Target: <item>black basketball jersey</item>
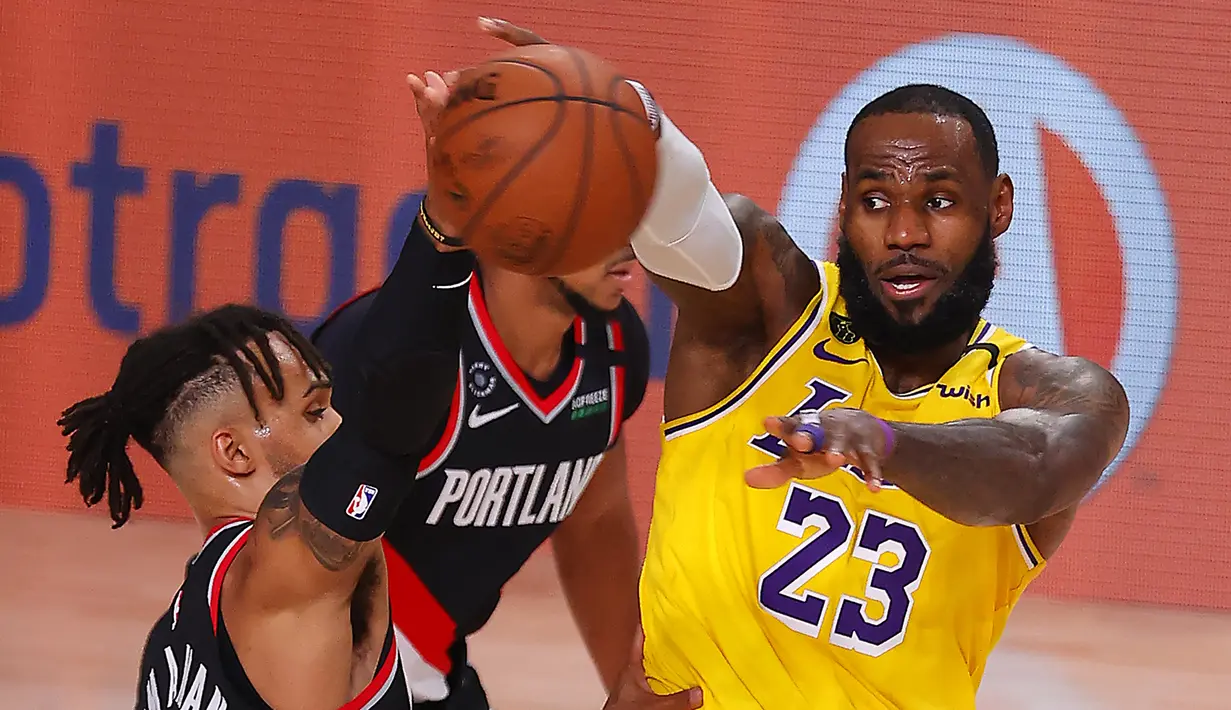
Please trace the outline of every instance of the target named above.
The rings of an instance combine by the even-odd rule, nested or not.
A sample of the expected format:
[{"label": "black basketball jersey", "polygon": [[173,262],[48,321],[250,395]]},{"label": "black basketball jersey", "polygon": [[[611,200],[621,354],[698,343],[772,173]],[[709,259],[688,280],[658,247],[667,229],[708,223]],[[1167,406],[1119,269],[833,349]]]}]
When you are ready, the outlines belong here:
[{"label": "black basketball jersey", "polygon": [[[484,625],[496,608],[502,588],[575,506],[608,450],[618,440],[624,421],[635,412],[644,396],[649,370],[648,341],[642,321],[627,300],[611,314],[593,312],[577,318],[564,338],[560,363],[549,382],[534,382],[517,366],[491,323],[477,273],[470,284],[470,319],[459,360],[458,383],[448,420],[436,446],[421,461],[415,486],[384,539],[389,570],[392,611],[397,631],[405,635],[427,664],[445,675],[465,664],[464,638]],[[343,416],[349,350],[356,330],[374,295],[373,291],[346,305],[313,336],[335,369],[335,399]],[[416,700],[427,681],[420,666]],[[447,689],[429,690],[426,698],[443,697]]]},{"label": "black basketball jersey", "polygon": [[[156,623],[148,636],[142,656],[135,710],[269,710],[245,675],[226,633],[220,609],[220,593],[226,572],[253,529],[251,520],[235,520],[216,529],[207,539],[201,551],[188,564],[184,581],[174,596],[170,608]],[[358,696],[343,706],[342,710],[409,710],[411,703],[392,625],[387,632],[378,667],[373,679]]]}]

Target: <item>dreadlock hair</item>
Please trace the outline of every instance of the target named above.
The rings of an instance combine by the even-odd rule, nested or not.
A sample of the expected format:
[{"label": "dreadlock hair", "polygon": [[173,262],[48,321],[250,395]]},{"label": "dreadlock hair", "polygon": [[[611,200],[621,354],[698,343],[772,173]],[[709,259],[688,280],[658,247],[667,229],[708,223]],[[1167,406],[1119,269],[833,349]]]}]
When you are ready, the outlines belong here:
[{"label": "dreadlock hair", "polygon": [[925,84],[915,84],[898,87],[880,96],[863,107],[852,121],[846,135],[844,154],[849,156],[851,133],[866,118],[889,114],[921,114],[964,119],[971,127],[981,165],[989,179],[996,177],[999,171],[999,157],[997,141],[993,127],[984,110],[966,96],[941,86]]},{"label": "dreadlock hair", "polygon": [[106,393],[84,399],[64,410],[57,423],[68,440],[67,484],[77,480],[86,507],[95,505],[106,495],[114,530],[128,521],[132,508],[140,508],[143,500],[142,488],[126,451],[130,436],[164,468],[180,424],[202,405],[238,384],[259,421],[252,373],[278,402],[286,395],[282,373],[268,340],[275,332],[287,341],[317,378],[328,378],[328,367],[319,351],[283,317],[254,307],[231,304],[208,311],[177,325],[168,326],[130,344],[111,387]]}]

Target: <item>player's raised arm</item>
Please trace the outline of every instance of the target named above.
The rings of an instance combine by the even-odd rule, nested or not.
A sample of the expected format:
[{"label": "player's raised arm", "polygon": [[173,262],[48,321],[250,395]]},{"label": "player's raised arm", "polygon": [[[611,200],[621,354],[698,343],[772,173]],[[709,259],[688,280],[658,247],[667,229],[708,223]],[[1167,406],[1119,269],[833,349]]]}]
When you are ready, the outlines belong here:
[{"label": "player's raised arm", "polygon": [[[370,542],[382,535],[414,479],[405,472],[413,469],[449,411],[457,381],[458,353],[466,301],[466,285],[474,259],[466,252],[442,253],[433,248],[421,217],[409,237],[400,259],[381,289],[359,333],[360,361],[354,412],[306,464],[279,481],[264,499],[248,549],[243,585],[256,605],[314,603],[326,592],[348,596],[360,572],[360,562],[377,548]],[[393,414],[410,406],[419,414],[412,419]],[[347,439],[362,438],[368,446],[348,446]]]},{"label": "player's raised arm", "polygon": [[[633,237],[633,248],[654,282],[671,298],[678,308],[664,397],[664,413],[668,421],[712,406],[735,389],[796,320],[820,287],[817,267],[792,240],[778,220],[742,195],[728,195],[719,202],[716,190],[704,176],[705,201],[694,228],[662,228],[656,220],[660,204],[669,204],[686,184],[669,174],[671,160],[664,160],[662,142],[668,139],[665,128],[660,144],[660,174],[650,213]],[[698,265],[718,254],[738,255],[721,280],[702,276]],[[687,201],[681,199],[674,204],[686,209]],[[705,371],[704,379],[687,374]],[[695,151],[681,133],[679,138]]]},{"label": "player's raised arm", "polygon": [[[352,413],[306,464],[282,479],[264,499],[246,555],[240,593],[232,603],[254,609],[285,608],[334,603],[345,607],[364,566],[360,563],[379,549],[374,541],[386,530],[413,482],[412,472],[450,410],[458,377],[458,356],[467,300],[467,285],[475,264],[471,253],[442,245],[438,229],[424,209],[417,218],[396,265],[384,283],[358,331]],[[411,83],[419,98],[446,90],[442,78],[432,74],[427,82]],[[347,443],[362,438],[363,447]],[[411,407],[416,416],[402,416]]]},{"label": "player's raised arm", "polygon": [[[819,288],[819,274],[813,261],[796,245],[776,218],[742,195],[721,195],[712,182],[703,153],[662,113],[661,130],[657,144],[658,170],[655,191],[648,209],[630,244],[653,281],[676,303],[678,315],[670,358],[687,362],[668,368],[669,372],[692,372],[692,365],[704,363],[707,378],[667,378],[664,411],[668,420],[710,407],[736,387],[797,318]],[[547,43],[541,36],[505,21],[483,18],[479,27],[492,36],[516,46]]]}]

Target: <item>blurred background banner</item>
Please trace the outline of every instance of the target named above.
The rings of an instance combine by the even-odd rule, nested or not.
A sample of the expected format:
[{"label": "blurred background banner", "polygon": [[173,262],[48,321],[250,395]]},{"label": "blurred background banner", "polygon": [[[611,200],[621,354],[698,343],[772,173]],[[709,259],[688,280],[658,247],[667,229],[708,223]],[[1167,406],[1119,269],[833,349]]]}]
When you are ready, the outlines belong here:
[{"label": "blurred background banner", "polygon": [[[860,106],[884,91],[907,82],[939,83],[969,95],[986,109],[998,132],[1002,169],[1014,178],[1017,201],[1013,227],[998,241],[1001,269],[989,316],[1048,350],[1089,357],[1112,369],[1130,393],[1133,412],[1129,441],[1036,590],[1043,594],[1231,609],[1231,384],[1225,311],[1231,223],[1231,71],[1228,8],[1202,0],[1140,1],[918,2],[884,11],[836,0],[527,2],[313,0],[281,5],[230,0],[5,1],[0,7],[0,221],[0,506],[78,510],[81,500],[63,482],[63,442],[54,423],[63,406],[107,388],[124,348],[134,337],[202,308],[238,300],[281,309],[307,329],[358,289],[378,283],[397,252],[417,205],[424,175],[421,137],[404,74],[466,66],[501,48],[474,27],[477,14],[493,14],[530,27],[554,41],[589,48],[644,82],[705,153],[720,189],[746,193],[779,215],[805,251],[819,258],[831,253],[845,129]],[[658,382],[631,432],[633,488],[642,525],[647,524],[662,399]],[[632,296],[653,333],[656,369],[661,376],[670,330],[671,306],[642,284]],[[186,517],[187,511],[167,479],[143,456],[148,497],[142,516]]]}]

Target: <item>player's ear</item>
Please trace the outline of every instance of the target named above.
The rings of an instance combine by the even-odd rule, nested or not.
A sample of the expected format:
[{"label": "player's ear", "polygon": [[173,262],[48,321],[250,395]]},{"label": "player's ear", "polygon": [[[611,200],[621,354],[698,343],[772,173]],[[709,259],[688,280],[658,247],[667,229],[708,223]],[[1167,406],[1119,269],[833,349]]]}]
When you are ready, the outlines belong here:
[{"label": "player's ear", "polygon": [[990,197],[989,216],[993,238],[998,237],[1009,229],[1014,209],[1014,188],[1010,177],[1006,174],[1001,174],[994,180]]},{"label": "player's ear", "polygon": [[243,441],[232,428],[223,428],[214,432],[211,441],[211,455],[216,463],[231,475],[241,477],[253,473],[255,469],[255,460],[249,443]]}]

